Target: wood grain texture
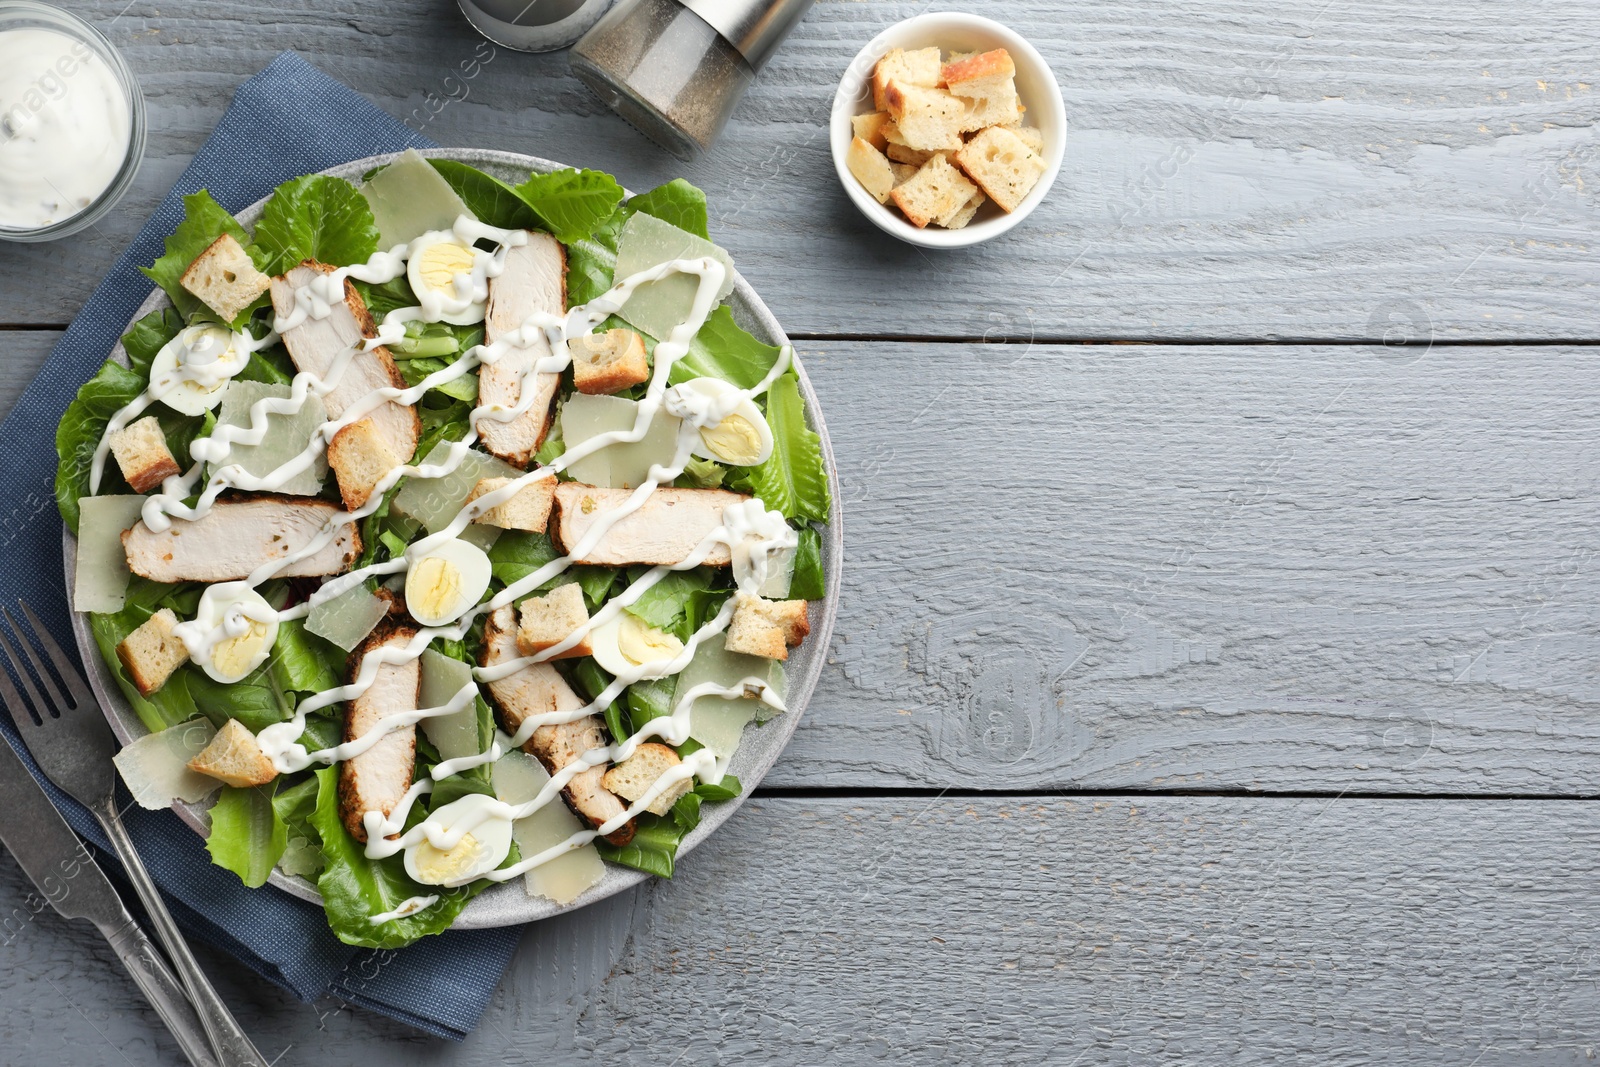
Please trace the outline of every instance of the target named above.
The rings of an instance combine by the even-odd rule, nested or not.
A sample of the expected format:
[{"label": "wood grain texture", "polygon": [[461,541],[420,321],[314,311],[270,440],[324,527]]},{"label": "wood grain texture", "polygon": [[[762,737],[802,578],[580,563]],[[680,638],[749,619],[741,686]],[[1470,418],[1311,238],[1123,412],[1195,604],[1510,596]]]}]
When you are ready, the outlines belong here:
[{"label": "wood grain texture", "polygon": [[1295,338],[1592,339],[1600,336],[1590,251],[1595,240],[1600,78],[1590,43],[1600,34],[1600,9],[1583,5],[1526,5],[1514,11],[1492,1],[1284,5],[1267,0],[1227,0],[1201,11],[1179,0],[1111,3],[978,0],[968,9],[1004,20],[1038,45],[1061,80],[1072,132],[1061,180],[1041,210],[1005,239],[965,252],[936,254],[902,246],[862,221],[837,185],[822,128],[843,66],[880,29],[923,5],[821,0],[755,85],[713,154],[688,168],[664,156],[609,113],[569,75],[564,54],[529,56],[501,50],[464,80],[480,41],[451,6],[437,1],[288,3],[95,0],[77,7],[99,21],[139,74],[151,108],[148,162],[123,207],[93,230],[58,245],[0,247],[0,323],[66,322],[221,115],[234,88],[282,48],[294,48],[441,143],[519,150],[610,170],[638,189],[682,173],[709,191],[716,233],[791,332],[804,334],[1233,339]]},{"label": "wood grain texture", "polygon": [[[1200,1064],[1587,1064],[1600,1000],[1594,978],[1600,947],[1590,904],[1599,872],[1591,803],[1574,802],[1410,801],[1174,797],[1073,800],[999,797],[968,800],[754,800],[669,883],[653,883],[577,915],[534,926],[484,1022],[462,1047],[425,1038],[335,1003],[295,1006],[253,980],[223,972],[220,983],[264,1053],[286,1067],[344,1062],[479,1065],[734,1063],[871,1064],[1178,1062]],[[152,1021],[82,930],[45,915],[0,947],[6,1063],[171,1063],[170,1052],[149,1038]],[[0,858],[0,896],[15,908],[20,874]]]}]

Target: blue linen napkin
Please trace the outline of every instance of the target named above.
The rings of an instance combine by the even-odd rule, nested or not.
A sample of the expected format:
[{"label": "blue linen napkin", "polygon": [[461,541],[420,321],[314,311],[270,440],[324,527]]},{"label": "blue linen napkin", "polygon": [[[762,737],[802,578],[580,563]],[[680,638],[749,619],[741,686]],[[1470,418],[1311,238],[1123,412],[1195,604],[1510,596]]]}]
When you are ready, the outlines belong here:
[{"label": "blue linen napkin", "polygon": [[[10,507],[0,531],[7,566],[0,573],[0,606],[26,599],[65,648],[74,648],[64,585],[60,520],[54,504],[55,432],[61,414],[81,384],[94,374],[153,285],[134,268],[152,263],[183,216],[182,196],[205,187],[228,210],[238,211],[289,178],[378,153],[433,146],[344,85],[314,68],[293,52],[285,52],[239,89],[223,120],[65,334],[0,429],[10,462],[0,465],[0,508]],[[437,1036],[460,1040],[476,1025],[520,939],[521,928],[446,932],[393,953],[356,950],[335,939],[318,907],[269,888],[246,890],[236,876],[210,863],[202,839],[169,812],[128,811],[127,825],[180,927],[306,1001],[330,996],[389,1016]],[[104,851],[109,845],[93,816],[42,776],[6,716],[0,716],[0,728],[76,830]]]}]

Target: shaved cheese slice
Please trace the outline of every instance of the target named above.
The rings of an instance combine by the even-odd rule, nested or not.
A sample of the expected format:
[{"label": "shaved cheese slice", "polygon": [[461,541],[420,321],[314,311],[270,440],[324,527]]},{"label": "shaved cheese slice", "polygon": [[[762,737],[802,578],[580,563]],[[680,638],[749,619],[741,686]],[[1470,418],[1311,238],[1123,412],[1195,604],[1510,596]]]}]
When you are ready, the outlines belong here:
[{"label": "shaved cheese slice", "polygon": [[[605,867],[594,844],[587,844],[530,869],[524,877],[529,896],[544,896],[564,906],[604,878]],[[558,796],[537,811],[513,824],[513,837],[524,860],[559,844],[586,828]],[[549,780],[547,771],[536,759],[520,751],[511,751],[493,765],[492,780],[497,798],[508,803],[523,803],[534,798]]]},{"label": "shaved cheese slice", "polygon": [[80,612],[117,612],[124,607],[130,574],[120,534],[137,523],[145,498],[137,495],[81,497],[73,598],[73,609]]},{"label": "shaved cheese slice", "polygon": [[[708,241],[644,212],[638,212],[629,218],[620,232],[614,278],[618,283],[632,275],[677,259],[694,259],[709,256],[723,263],[727,272],[712,307],[719,303],[733,290],[734,276],[732,260],[724,250]],[[658,339],[666,339],[673,329],[690,318],[700,278],[693,274],[675,274],[659,280],[638,286],[620,311],[621,317],[643,332]]]},{"label": "shaved cheese slice", "polygon": [[[455,518],[478,481],[489,478],[519,476],[522,472],[501,460],[470,448],[454,472],[432,479],[410,477],[392,501],[391,508],[418,521],[431,533],[443,529]],[[420,466],[444,464],[449,454],[450,443],[441,441],[432,448]]]},{"label": "shaved cheese slice", "polygon": [[385,249],[409,242],[425,233],[451,229],[459,216],[477,218],[435,168],[414,149],[408,149],[400,158],[361,184],[360,191],[369,203],[380,234],[380,246]]},{"label": "shaved cheese slice", "polygon": [[[572,463],[566,470],[575,480],[596,486],[616,488],[635,488],[646,480],[652,463],[669,464],[676,452],[679,429],[682,420],[663,411],[657,411],[644,437],[639,442],[610,444]],[[603,433],[633,429],[639,406],[636,402],[623,398],[575,393],[563,404],[560,416],[562,434],[568,453],[580,444]]]},{"label": "shaved cheese slice", "polygon": [[[726,651],[724,635],[715,635],[697,646],[694,658],[679,676],[677,692],[686,693],[696,686],[711,683],[725,689],[734,688],[751,678],[771,687],[781,696],[786,687],[782,667],[777,661]],[[732,756],[738,745],[744,728],[751,720],[769,718],[774,709],[757,699],[724,698],[711,695],[697,698],[690,713],[690,736],[724,760]]]},{"label": "shaved cheese slice", "polygon": [[460,540],[470,543],[487,552],[505,531],[500,528],[483,524],[474,523],[469,525],[461,533],[457,535]]},{"label": "shaved cheese slice", "polygon": [[120,749],[113,761],[135,801],[143,808],[155,810],[169,807],[176,799],[194,804],[222,786],[219,780],[190,770],[186,764],[209,744],[216,731],[207,719],[197,718],[153,734],[149,734]]},{"label": "shaved cheese slice", "polygon": [[[231,444],[227,465],[240,465],[251,476],[263,477],[303,452],[317,428],[328,420],[322,399],[308,393],[298,412],[291,414],[268,414],[268,430],[260,445]],[[223,397],[218,412],[218,424],[245,427],[251,426],[250,408],[262,399],[289,397],[290,386],[253,381],[234,381]],[[325,454],[318,453],[309,467],[283,482],[275,491],[291,495],[317,495],[328,471]]]},{"label": "shaved cheese slice", "polygon": [[388,603],[360,585],[312,607],[306,620],[306,629],[347,651],[351,651],[367,637],[388,611]]},{"label": "shaved cheese slice", "polygon": [[769,599],[787,599],[790,590],[795,564],[796,550],[788,548],[783,548],[770,553],[767,560],[768,568],[768,576],[756,591],[759,596]]},{"label": "shaved cheese slice", "polygon": [[[474,704],[449,715],[424,718],[420,724],[425,735],[444,761],[480,754],[483,748],[479,738],[477,710]],[[470,665],[442,654],[431,648],[423,652],[420,663],[421,677],[419,707],[430,708],[446,705],[465,685],[474,682]]]}]

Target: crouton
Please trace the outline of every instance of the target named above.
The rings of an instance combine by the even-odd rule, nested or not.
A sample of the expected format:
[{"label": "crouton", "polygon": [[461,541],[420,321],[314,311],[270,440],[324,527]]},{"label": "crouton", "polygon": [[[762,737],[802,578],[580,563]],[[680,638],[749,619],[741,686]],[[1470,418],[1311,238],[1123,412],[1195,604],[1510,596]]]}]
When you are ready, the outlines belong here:
[{"label": "crouton", "polygon": [[788,648],[799,645],[810,631],[807,613],[808,603],[803,600],[770,601],[751,594],[739,593],[736,597],[736,605],[725,639],[726,651],[782,660],[787,658]]},{"label": "crouton", "polygon": [[117,645],[117,655],[141,696],[148,696],[160,689],[173,673],[189,659],[187,647],[173,632],[178,620],[173,611],[164,608],[156,612]]},{"label": "crouton", "polygon": [[933,156],[912,179],[892,190],[890,196],[911,222],[919,228],[924,228],[931,222],[953,214],[969,201],[978,188],[950,163],[942,152]]},{"label": "crouton", "polygon": [[1004,128],[992,127],[982,131],[954,155],[956,162],[978,186],[1006,212],[1015,210],[1043,175],[1046,164],[1013,132]]},{"label": "crouton", "polygon": [[373,418],[365,418],[349,425],[338,431],[328,445],[327,458],[330,467],[334,470],[344,505],[350,511],[365,505],[379,481],[404,461],[392,452]]},{"label": "crouton", "polygon": [[960,229],[970,223],[978,210],[988,198],[979,190],[967,203],[952,213],[936,220],[938,225],[947,229]]},{"label": "crouton", "polygon": [[1019,126],[1011,128],[1011,132],[1029,148],[1033,153],[1042,157],[1044,150],[1044,138],[1041,130],[1036,127],[1026,127]]},{"label": "crouton", "polygon": [[[505,529],[542,533],[546,530],[554,496],[556,481],[555,477],[547,477],[524,484],[510,500],[491,508],[471,521],[475,523]],[[481,479],[474,487],[466,502],[470,503],[509,484],[512,479],[505,477]]]},{"label": "crouton", "polygon": [[[576,582],[559,586],[548,594],[523,601],[520,607],[520,619],[517,635],[517,646],[522,655],[532,655],[545,650],[565,640],[577,629],[590,621],[581,588]],[[552,658],[561,659],[588,656],[594,653],[588,635],[570,648]]]},{"label": "crouton", "polygon": [[939,84],[947,88],[954,95],[970,97],[985,97],[1014,80],[1015,65],[1007,50],[1002,48],[987,52],[972,54],[952,54],[951,59],[942,65]]},{"label": "crouton", "polygon": [[254,734],[236,720],[230,719],[215,735],[205,749],[187,763],[189,769],[216,779],[236,788],[252,787],[264,784],[276,777],[277,771],[271,760],[263,753]]},{"label": "crouton", "polygon": [[574,370],[574,383],[577,391],[592,395],[612,394],[650,379],[650,370],[642,337],[631,329],[613,329],[600,333],[569,339],[567,343]]},{"label": "crouton", "polygon": [[875,66],[872,81],[875,109],[880,112],[888,110],[886,102],[889,83],[897,80],[908,85],[932,88],[938,85],[941,71],[940,51],[936,46],[907,52],[900,49],[893,49],[884,55]]},{"label": "crouton", "polygon": [[271,278],[257,269],[249,254],[232,235],[224,233],[191,263],[180,278],[182,287],[199,299],[225,322],[230,323],[270,288]]},{"label": "crouton", "polygon": [[[608,769],[602,779],[602,784],[605,789],[631,802],[639,801],[664,773],[683,762],[678,754],[669,746],[654,742],[646,742],[639,745],[628,758]],[[692,775],[675,782],[661,793],[645,810],[657,815],[667,815],[675,803],[693,787]]]},{"label": "crouton", "polygon": [[[969,121],[970,101],[951,95],[947,90],[915,86],[893,81],[889,85],[886,97],[888,110],[893,119],[897,135],[908,147],[928,151],[952,151],[959,146],[961,133]],[[896,139],[885,133],[891,144]]]},{"label": "crouton", "polygon": [[894,178],[894,184],[898,186],[913,178],[920,168],[919,165],[915,165],[890,161],[889,165]]},{"label": "crouton", "polygon": [[161,484],[165,478],[181,473],[181,469],[170,451],[158,419],[152,415],[138,420],[110,435],[108,444],[125,479],[136,493],[144,493]]},{"label": "crouton", "polygon": [[862,185],[880,204],[886,202],[895,184],[894,174],[889,161],[880,151],[859,136],[853,139],[846,157],[847,166]]},{"label": "crouton", "polygon": [[883,134],[883,128],[891,123],[891,118],[886,112],[877,111],[852,116],[852,134],[864,140],[881,152],[887,148],[887,141]]}]

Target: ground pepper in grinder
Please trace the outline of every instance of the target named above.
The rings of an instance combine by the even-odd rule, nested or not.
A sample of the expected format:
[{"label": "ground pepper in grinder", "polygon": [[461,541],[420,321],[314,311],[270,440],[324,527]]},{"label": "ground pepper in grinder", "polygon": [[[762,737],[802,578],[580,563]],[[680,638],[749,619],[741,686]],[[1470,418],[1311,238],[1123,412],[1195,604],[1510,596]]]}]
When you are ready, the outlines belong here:
[{"label": "ground pepper in grinder", "polygon": [[757,74],[814,0],[622,0],[571,49],[572,71],[622,117],[680,159],[691,160],[709,148]]}]

